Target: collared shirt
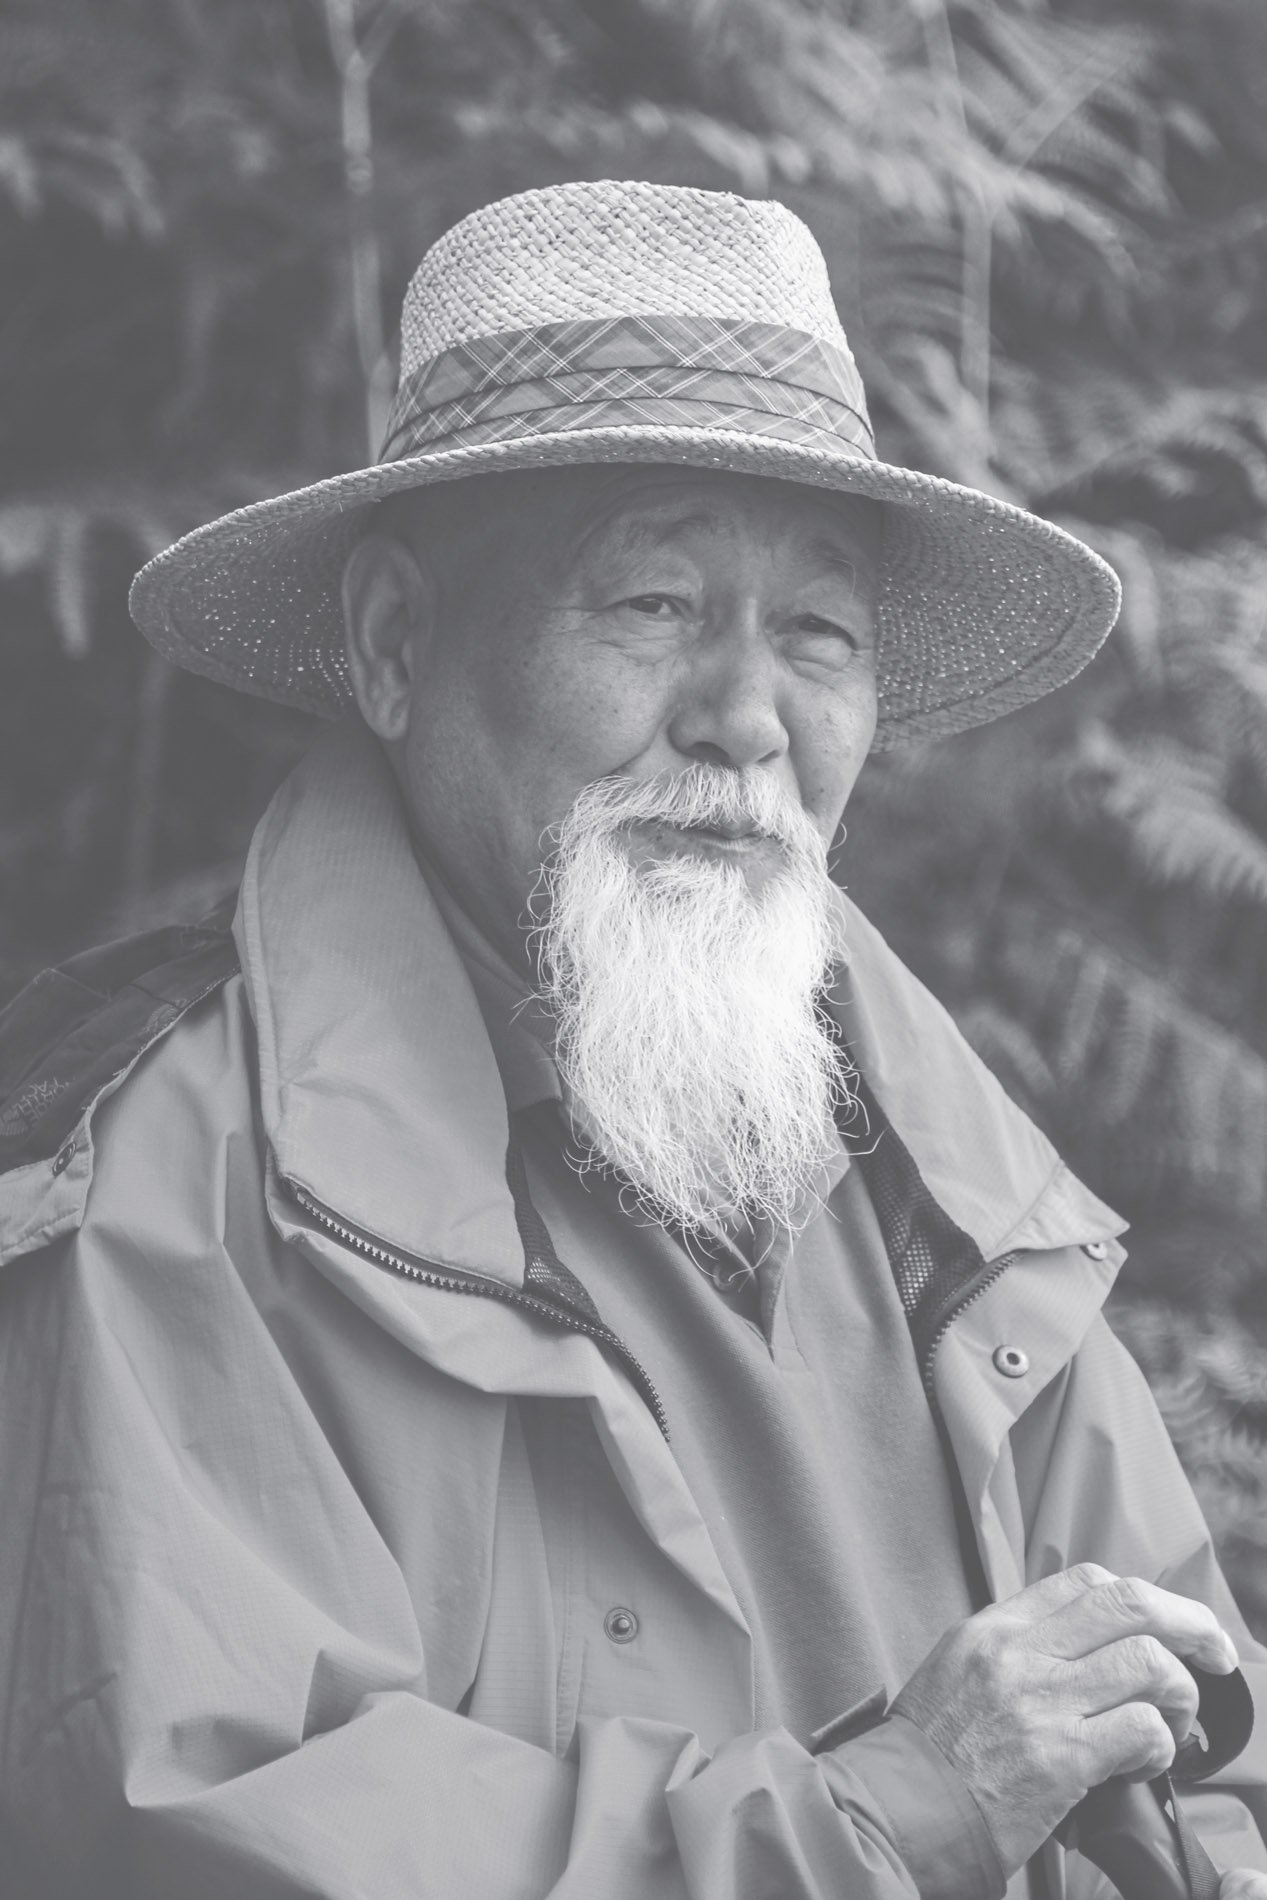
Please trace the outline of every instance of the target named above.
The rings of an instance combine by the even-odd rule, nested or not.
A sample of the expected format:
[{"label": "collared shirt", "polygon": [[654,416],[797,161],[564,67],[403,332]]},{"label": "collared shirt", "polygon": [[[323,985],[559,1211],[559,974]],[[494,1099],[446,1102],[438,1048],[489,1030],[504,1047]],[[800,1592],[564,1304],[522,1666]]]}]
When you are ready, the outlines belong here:
[{"label": "collared shirt", "polygon": [[[881,1686],[894,1694],[946,1629],[971,1613],[946,1466],[863,1175],[840,1147],[817,1185],[822,1205],[793,1245],[772,1235],[755,1237],[755,1276],[736,1235],[718,1229],[703,1247],[626,1209],[619,1179],[593,1168],[582,1175],[551,1050],[550,1016],[469,917],[431,865],[419,859],[478,998],[524,1153],[532,1197],[563,1261],[582,1280],[604,1319],[646,1368],[665,1405],[676,1454],[753,1632],[759,1722],[783,1725],[802,1738]],[[525,1430],[533,1457],[557,1457],[548,1410],[525,1407]],[[564,1615],[567,1581],[557,1574],[558,1614]]]}]

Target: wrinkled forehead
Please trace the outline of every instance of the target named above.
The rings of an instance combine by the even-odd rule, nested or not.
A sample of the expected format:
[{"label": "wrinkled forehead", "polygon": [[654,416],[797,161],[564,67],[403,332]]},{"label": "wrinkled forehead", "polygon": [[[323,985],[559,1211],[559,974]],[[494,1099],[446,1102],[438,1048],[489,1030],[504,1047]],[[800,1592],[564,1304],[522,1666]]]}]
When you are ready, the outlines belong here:
[{"label": "wrinkled forehead", "polygon": [[629,552],[737,541],[780,542],[812,557],[817,563],[850,576],[870,575],[878,562],[882,508],[868,499],[762,477],[679,468],[653,468],[594,471],[598,475],[575,493],[567,543],[574,553]]}]

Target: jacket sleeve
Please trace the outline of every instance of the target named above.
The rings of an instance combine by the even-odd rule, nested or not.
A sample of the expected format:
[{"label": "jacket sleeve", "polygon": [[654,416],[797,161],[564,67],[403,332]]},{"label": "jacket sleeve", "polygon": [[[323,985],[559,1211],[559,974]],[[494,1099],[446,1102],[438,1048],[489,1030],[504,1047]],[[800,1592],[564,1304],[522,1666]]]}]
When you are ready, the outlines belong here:
[{"label": "jacket sleeve", "polygon": [[1076,1356],[1013,1428],[1012,1447],[1021,1498],[1026,1501],[1027,1581],[1081,1561],[1095,1561],[1120,1574],[1145,1577],[1172,1591],[1208,1603],[1236,1642],[1243,1670],[1256,1699],[1255,1735],[1242,1755],[1218,1776],[1182,1794],[1185,1810],[1218,1866],[1267,1867],[1267,1651],[1249,1632],[1219,1566],[1208,1529],[1141,1371],[1103,1319],[1097,1321]]},{"label": "jacket sleeve", "polygon": [[[915,1814],[943,1817],[923,1834],[931,1900],[983,1900],[1004,1885],[966,1790],[914,1731],[895,1746],[863,1737],[820,1762],[782,1730],[740,1737],[709,1758],[688,1732],[648,1720],[586,1721],[571,1760],[485,1727],[433,1699],[437,1659],[427,1655],[406,1586],[345,1464],[353,1454],[318,1423],[261,1313],[218,1243],[187,1237],[164,1259],[144,1215],[126,1229],[101,1215],[76,1235],[14,1264],[0,1286],[0,1655],[3,1665],[0,1852],[20,1865],[23,1900],[409,1900],[477,1895],[483,1900],[647,1900],[840,1900],[908,1900],[919,1891],[907,1859]],[[905,1791],[905,1811],[890,1812],[868,1782],[868,1764],[878,1785]],[[436,1588],[463,1587],[436,1557]]]}]

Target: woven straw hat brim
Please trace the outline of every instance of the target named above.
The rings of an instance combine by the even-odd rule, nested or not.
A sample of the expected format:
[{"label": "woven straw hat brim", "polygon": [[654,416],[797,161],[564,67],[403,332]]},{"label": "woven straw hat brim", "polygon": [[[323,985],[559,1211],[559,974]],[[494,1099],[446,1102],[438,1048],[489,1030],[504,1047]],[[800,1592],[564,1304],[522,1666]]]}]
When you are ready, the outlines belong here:
[{"label": "woven straw hat brim", "polygon": [[1097,555],[1063,530],[1008,503],[918,471],[877,462],[843,447],[839,435],[803,422],[763,436],[770,418],[745,418],[746,428],[636,424],[527,432],[522,442],[505,439],[425,452],[346,474],[246,507],[197,529],[149,562],[132,583],[131,612],[152,646],[174,663],[222,684],[317,714],[335,715],[353,699],[344,658],[340,582],[346,556],[366,526],[366,507],[404,489],[487,472],[554,465],[661,463],[759,475],[888,502],[877,621],[878,747],[962,731],[1019,708],[1073,678],[1099,647],[1115,620],[1121,594],[1114,574]]}]

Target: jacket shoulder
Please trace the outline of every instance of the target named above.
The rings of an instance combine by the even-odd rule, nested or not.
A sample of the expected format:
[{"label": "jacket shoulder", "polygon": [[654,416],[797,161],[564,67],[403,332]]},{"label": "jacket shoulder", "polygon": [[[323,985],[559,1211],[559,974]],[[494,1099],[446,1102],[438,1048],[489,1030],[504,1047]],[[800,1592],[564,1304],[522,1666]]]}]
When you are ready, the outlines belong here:
[{"label": "jacket shoulder", "polygon": [[0,1176],[41,1161],[57,1161],[102,1094],[125,1075],[154,1042],[237,972],[239,963],[226,905],[200,925],[165,927],[94,948],[36,976],[0,1014]]}]

